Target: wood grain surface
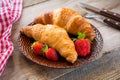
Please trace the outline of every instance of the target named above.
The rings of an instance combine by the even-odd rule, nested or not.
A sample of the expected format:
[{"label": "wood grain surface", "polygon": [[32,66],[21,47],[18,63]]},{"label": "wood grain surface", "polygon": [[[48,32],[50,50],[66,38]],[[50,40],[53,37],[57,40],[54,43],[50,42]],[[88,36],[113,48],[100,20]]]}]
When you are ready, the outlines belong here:
[{"label": "wood grain surface", "polygon": [[103,57],[98,60],[95,61],[80,68],[75,69],[77,70],[71,71],[71,72],[66,74],[63,76],[57,78],[54,80],[120,80],[120,48],[116,49],[112,51],[106,53]]},{"label": "wood grain surface", "polygon": [[37,64],[31,61],[24,56],[23,55],[20,51],[18,45],[18,37],[20,29],[28,24],[33,21],[34,17],[38,16],[40,13],[52,10],[57,8],[64,7],[68,7],[73,9],[81,13],[82,17],[83,16],[89,12],[84,9],[81,8],[79,2],[84,2],[88,4],[89,2],[89,4],[99,8],[105,8],[115,12],[120,13],[120,0],[46,0],[24,0],[24,3],[22,15],[19,21],[14,24],[12,29],[11,38],[13,42],[14,46],[14,50],[13,54],[9,59],[7,64],[5,70],[0,78],[2,80],[120,80],[120,58],[119,60],[120,54],[120,31],[113,28],[102,22],[96,21],[98,20],[88,19],[88,21],[96,27],[101,33],[103,37],[104,43],[102,53],[105,53],[101,58],[95,61],[81,67],[69,69],[57,69],[45,67]]}]

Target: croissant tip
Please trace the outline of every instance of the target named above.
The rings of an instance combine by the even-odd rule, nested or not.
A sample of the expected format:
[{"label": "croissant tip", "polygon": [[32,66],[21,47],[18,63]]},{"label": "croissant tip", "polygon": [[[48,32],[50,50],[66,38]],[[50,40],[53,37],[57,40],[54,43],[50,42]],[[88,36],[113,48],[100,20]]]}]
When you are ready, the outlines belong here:
[{"label": "croissant tip", "polygon": [[68,57],[66,60],[71,63],[74,64],[76,62],[77,58]]}]

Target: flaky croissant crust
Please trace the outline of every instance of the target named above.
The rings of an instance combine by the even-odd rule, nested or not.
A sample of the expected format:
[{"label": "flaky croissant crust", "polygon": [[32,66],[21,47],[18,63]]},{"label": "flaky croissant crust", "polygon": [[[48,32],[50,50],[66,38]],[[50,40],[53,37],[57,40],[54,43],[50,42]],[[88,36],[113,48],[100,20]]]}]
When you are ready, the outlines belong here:
[{"label": "flaky croissant crust", "polygon": [[95,37],[95,33],[93,28],[88,21],[77,12],[71,9],[67,8],[59,8],[61,9],[56,9],[52,11],[45,13],[41,14],[37,17],[34,19],[34,23],[40,23],[45,25],[48,24],[52,24],[57,25],[64,28],[67,32],[73,34],[73,35],[77,35],[78,31],[79,32],[85,33],[87,38],[92,41]]},{"label": "flaky croissant crust", "polygon": [[55,25],[48,25],[36,24],[36,25],[24,27],[22,28],[21,32],[27,36],[31,38],[35,38],[34,39],[46,44],[47,44],[51,47],[57,50],[61,56],[65,58],[68,62],[73,63],[77,60],[77,56],[78,56],[76,51],[75,48],[73,41],[70,39],[65,29],[63,28],[61,28]]}]

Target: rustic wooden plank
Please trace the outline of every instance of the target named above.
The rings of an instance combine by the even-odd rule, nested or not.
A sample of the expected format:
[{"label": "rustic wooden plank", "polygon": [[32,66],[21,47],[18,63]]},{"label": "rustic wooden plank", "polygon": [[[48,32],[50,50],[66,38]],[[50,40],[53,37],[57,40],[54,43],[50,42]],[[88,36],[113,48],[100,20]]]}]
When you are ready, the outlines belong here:
[{"label": "rustic wooden plank", "polygon": [[34,5],[48,1],[49,0],[23,0],[23,4],[24,2],[23,7],[24,8],[29,7]]},{"label": "rustic wooden plank", "polygon": [[[61,0],[55,1],[57,0],[51,0],[53,1],[49,1],[44,3],[37,4],[31,7],[24,8],[23,11],[21,19],[13,26],[18,26],[16,27],[20,28],[27,25],[28,24],[32,21],[33,21],[33,19],[41,13],[53,10],[57,8],[66,7],[72,8],[73,9],[81,13],[81,15],[87,14],[86,13],[86,11],[76,4],[78,4],[78,1],[71,0],[67,1],[69,0]],[[19,29],[18,30],[19,32]]]},{"label": "rustic wooden plank", "polygon": [[110,52],[106,53],[106,55],[105,55],[101,58],[100,59],[93,62],[84,66],[73,71],[69,73],[65,74],[64,75],[57,78],[54,80],[119,80],[120,78],[120,48],[119,48],[117,49],[116,49]]},{"label": "rustic wooden plank", "polygon": [[[25,26],[31,22],[32,20],[33,22],[34,17],[41,13],[41,12],[48,11],[54,9],[58,7],[59,9],[61,6],[65,6],[77,9],[81,9],[79,7],[75,8],[77,6],[74,4],[78,3],[76,1],[72,2],[73,3],[68,5],[69,2],[70,4],[70,1],[65,1],[67,0],[62,1],[58,1],[54,0],[54,1],[47,2],[38,4],[33,6],[34,7],[28,7],[23,9],[23,13],[21,19],[15,24],[14,25],[12,29],[12,39],[14,46],[14,52],[8,63],[9,63],[6,68],[1,78],[3,78],[5,80],[33,80],[33,79],[36,80],[40,80],[51,79],[60,75],[62,75],[71,71],[75,69],[55,69],[42,66],[38,65],[27,59],[23,56],[21,52],[19,52],[19,48],[17,43],[18,43],[17,39],[19,34],[19,32],[21,28],[21,27]],[[84,14],[84,11],[82,11],[82,14]],[[78,11],[84,10],[82,9]],[[73,6],[68,6],[71,5]],[[74,0],[70,0],[72,1]],[[57,3],[58,2],[60,3]],[[55,6],[57,7],[54,7]]]},{"label": "rustic wooden plank", "polygon": [[[72,71],[74,69],[58,69],[50,68],[43,66],[37,64],[29,60],[24,56],[23,57],[22,53],[15,51],[14,50],[14,55],[12,55],[11,59],[10,57],[9,63],[6,68],[5,71],[7,73],[3,73],[2,77],[0,77],[4,79],[2,80],[17,80],[15,79],[20,80],[34,80],[32,79],[39,80],[52,79],[53,77],[57,77],[57,76],[62,74],[68,72]],[[17,47],[16,45],[15,47]],[[18,50],[17,48],[16,50]]]},{"label": "rustic wooden plank", "polygon": [[[103,37],[104,42],[103,49],[103,53],[108,52],[106,51],[114,50],[112,49],[120,47],[120,41],[119,43],[120,39],[120,31],[116,29],[115,29],[112,27],[108,25],[103,22],[101,22],[98,20],[99,21],[92,19],[93,20],[89,19],[88,21],[96,27],[97,27],[97,28],[101,33]],[[87,0],[87,1],[89,4],[90,5],[100,8],[100,9],[105,8],[115,12],[120,13],[120,9],[119,11],[120,7],[120,5],[117,4],[120,4],[120,1],[118,0],[115,1],[115,2],[112,0],[106,0],[108,1],[100,0]]]},{"label": "rustic wooden plank", "polygon": [[[20,29],[24,26],[25,26],[32,21],[33,21],[34,17],[35,17],[41,13],[41,12],[45,12],[51,10],[62,7],[68,7],[73,9],[79,12],[84,16],[87,12],[81,8],[80,7],[78,2],[80,1],[78,0],[53,0],[43,3],[36,2],[39,0],[24,0],[29,3],[28,6],[32,4],[32,7],[27,7],[23,9],[23,13],[20,20],[15,24],[14,25],[12,31],[12,39],[15,48],[14,53],[10,58],[6,68],[2,76],[1,75],[1,79],[6,80],[47,80],[53,79],[64,80],[73,80],[77,79],[88,80],[100,80],[105,78],[106,80],[111,78],[112,75],[114,79],[111,80],[118,79],[119,79],[120,70],[119,65],[120,67],[120,62],[119,57],[120,57],[119,53],[113,51],[113,53],[107,54],[102,58],[96,61],[84,66],[80,68],[74,69],[55,69],[42,66],[36,64],[27,59],[19,52],[18,46],[17,42],[18,43],[17,39],[19,34]],[[92,23],[93,24],[98,28],[102,35],[104,40],[104,47],[102,52],[106,52],[116,48],[120,47],[120,31],[112,28],[105,24],[101,22],[94,20],[89,20],[91,24]],[[120,3],[119,0],[113,1],[115,0],[85,0],[81,2],[83,2],[87,1],[87,3],[101,8],[106,6],[108,9],[112,9],[114,11],[119,12],[120,6],[114,6],[119,3]],[[37,4],[33,6],[34,5],[32,3]],[[109,5],[108,4],[108,3],[113,5]],[[111,6],[109,7],[107,6]],[[107,75],[107,79],[106,77]]]}]

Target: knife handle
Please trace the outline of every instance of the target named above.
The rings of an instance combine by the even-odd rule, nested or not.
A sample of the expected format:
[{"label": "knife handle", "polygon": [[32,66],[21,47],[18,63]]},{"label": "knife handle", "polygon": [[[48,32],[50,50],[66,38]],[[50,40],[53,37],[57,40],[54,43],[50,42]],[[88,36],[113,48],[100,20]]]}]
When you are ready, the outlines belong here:
[{"label": "knife handle", "polygon": [[113,12],[105,9],[104,9],[100,11],[101,16],[102,15],[110,18],[120,22],[120,14],[116,13]]},{"label": "knife handle", "polygon": [[103,20],[103,21],[112,27],[113,27],[120,30],[120,22],[118,22],[114,20],[107,18]]}]

